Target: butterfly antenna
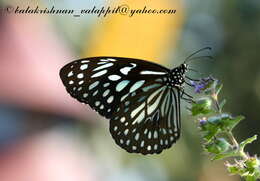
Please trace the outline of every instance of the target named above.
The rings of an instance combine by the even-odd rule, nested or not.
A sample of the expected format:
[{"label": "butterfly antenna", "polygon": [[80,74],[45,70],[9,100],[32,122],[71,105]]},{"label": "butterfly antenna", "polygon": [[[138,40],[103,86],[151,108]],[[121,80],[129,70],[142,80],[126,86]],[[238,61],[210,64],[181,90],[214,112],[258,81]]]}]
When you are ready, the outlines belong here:
[{"label": "butterfly antenna", "polygon": [[185,63],[187,63],[193,60],[207,58],[205,59],[213,60],[215,59],[211,56],[200,56],[198,57],[193,57],[185,61]]},{"label": "butterfly antenna", "polygon": [[187,69],[194,72],[195,72],[201,75],[202,76],[203,76],[205,75],[200,72],[194,69],[190,68]]},{"label": "butterfly antenna", "polygon": [[185,59],[184,63],[187,63],[188,59],[189,61],[191,57],[200,52],[206,50],[210,50],[213,48],[209,47],[205,47],[201,49],[200,49],[197,51],[193,53]]}]

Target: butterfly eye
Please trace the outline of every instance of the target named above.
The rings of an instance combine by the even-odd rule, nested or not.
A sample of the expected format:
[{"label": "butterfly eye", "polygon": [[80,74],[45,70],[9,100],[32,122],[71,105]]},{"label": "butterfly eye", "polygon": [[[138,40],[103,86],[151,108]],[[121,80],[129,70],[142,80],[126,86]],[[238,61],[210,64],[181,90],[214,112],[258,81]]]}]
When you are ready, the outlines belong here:
[{"label": "butterfly eye", "polygon": [[181,90],[178,85],[184,81],[184,72],[188,68],[185,63],[180,66],[170,70],[157,64],[147,61],[129,58],[115,57],[93,57],[85,59],[77,60],[66,65],[60,70],[60,77],[68,92],[71,96],[79,101],[87,104],[101,115],[110,120],[110,132],[116,143],[122,148],[129,152],[134,153],[150,154],[159,153],[165,149],[169,148],[179,139],[181,123],[180,122],[180,106]]}]

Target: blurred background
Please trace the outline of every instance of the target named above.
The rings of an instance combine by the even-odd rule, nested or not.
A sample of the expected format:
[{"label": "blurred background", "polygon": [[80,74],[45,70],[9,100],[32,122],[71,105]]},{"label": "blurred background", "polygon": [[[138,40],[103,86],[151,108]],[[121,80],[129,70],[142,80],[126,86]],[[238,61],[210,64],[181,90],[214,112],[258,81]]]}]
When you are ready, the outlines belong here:
[{"label": "blurred background", "polygon": [[[202,60],[191,62],[192,66],[206,75],[211,74],[222,81],[225,86],[220,97],[228,100],[225,110],[236,115],[243,114],[247,118],[235,129],[235,134],[239,141],[260,132],[260,73],[259,69],[260,25],[260,0],[207,1],[197,0],[176,1],[168,0],[142,0],[136,1],[126,0],[118,1],[106,0],[88,1],[80,0],[76,1],[64,0],[59,1],[49,0],[20,1],[10,0],[0,0],[0,6],[4,8],[8,5],[25,9],[29,6],[34,9],[37,5],[41,9],[49,8],[53,6],[57,9],[90,9],[94,6],[98,7],[107,6],[115,7],[119,5],[126,4],[131,8],[143,9],[143,7],[161,9],[176,9],[176,14],[155,15],[151,14],[135,15],[131,17],[118,14],[110,14],[105,17],[99,17],[89,14],[76,17],[72,15],[38,14],[7,14],[1,13],[0,18],[0,169],[0,181],[112,181],[116,180],[133,181],[174,181],[237,181],[241,178],[228,175],[222,161],[211,162],[208,155],[203,154],[199,132],[183,104],[182,115],[182,138],[170,149],[165,151],[159,155],[146,156],[128,153],[116,145],[109,133],[108,122],[87,106],[82,105],[68,95],[59,78],[59,70],[63,65],[76,59],[91,56],[118,56],[138,58],[153,61],[171,68],[180,64],[188,56],[197,50],[206,46],[211,46],[214,50],[200,53],[214,56],[215,62]],[[256,141],[246,149],[250,152],[259,155],[260,142]]]}]

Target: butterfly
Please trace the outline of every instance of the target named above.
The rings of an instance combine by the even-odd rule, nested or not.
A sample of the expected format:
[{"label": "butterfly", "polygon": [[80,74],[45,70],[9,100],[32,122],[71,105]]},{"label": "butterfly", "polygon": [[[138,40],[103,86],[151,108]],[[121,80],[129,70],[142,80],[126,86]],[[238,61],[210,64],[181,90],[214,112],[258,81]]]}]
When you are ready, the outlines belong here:
[{"label": "butterfly", "polygon": [[[180,99],[191,100],[191,96],[184,92],[184,87],[188,65],[186,61],[179,66],[172,69],[169,69],[158,64],[143,60],[131,58],[117,57],[107,57],[90,57],[74,61],[64,66],[60,71],[60,77],[68,93],[74,98],[83,103],[87,104],[101,115],[110,120],[110,132],[117,145],[131,153],[151,154],[160,153],[165,149],[170,148],[180,137],[181,126]],[[189,98],[184,98],[185,94]]]}]

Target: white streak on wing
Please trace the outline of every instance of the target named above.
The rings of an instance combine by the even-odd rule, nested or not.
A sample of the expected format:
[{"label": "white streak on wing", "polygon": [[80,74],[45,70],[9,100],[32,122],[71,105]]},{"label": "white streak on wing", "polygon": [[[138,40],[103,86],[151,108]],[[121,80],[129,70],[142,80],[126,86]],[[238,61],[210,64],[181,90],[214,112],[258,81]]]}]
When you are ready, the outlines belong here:
[{"label": "white streak on wing", "polygon": [[128,85],[130,81],[128,80],[122,80],[124,81],[119,82],[116,87],[116,91],[119,92],[121,91]]},{"label": "white streak on wing", "polygon": [[94,69],[92,70],[95,71],[106,68],[113,66],[113,63],[108,63],[106,64],[105,64]]},{"label": "white streak on wing", "polygon": [[149,71],[141,71],[140,74],[143,75],[165,75],[166,73],[167,72],[163,72]]},{"label": "white streak on wing", "polygon": [[73,76],[73,71],[70,71],[67,76],[69,77]]},{"label": "white streak on wing", "polygon": [[127,95],[122,96],[121,101],[122,101],[130,94],[125,94]]},{"label": "white streak on wing", "polygon": [[103,75],[107,73],[107,70],[103,70],[101,71],[96,73],[91,76],[91,78],[98,77]]},{"label": "white streak on wing", "polygon": [[82,77],[83,79],[84,75],[83,73],[79,73],[77,76],[77,78],[81,79]]},{"label": "white streak on wing", "polygon": [[151,89],[161,86],[161,84],[152,84],[143,88],[141,89],[146,92],[150,90]]},{"label": "white streak on wing", "polygon": [[109,62],[109,60],[107,59],[100,59],[100,61],[105,62]]},{"label": "white streak on wing", "polygon": [[115,96],[111,96],[107,99],[107,103],[111,104],[109,103],[113,102],[114,98],[114,97]]},{"label": "white streak on wing", "polygon": [[150,103],[155,96],[161,92],[164,87],[162,87],[156,91],[148,97],[148,101],[147,101],[149,105]]},{"label": "white streak on wing", "polygon": [[145,80],[140,80],[142,81],[138,81],[132,85],[130,89],[130,93],[133,92],[142,86],[145,82]]},{"label": "white streak on wing", "polygon": [[148,133],[148,139],[151,139],[151,134],[152,134],[150,130]]},{"label": "white streak on wing", "polygon": [[145,107],[145,102],[143,103],[137,108],[131,112],[131,118],[132,118],[140,111]]},{"label": "white streak on wing", "polygon": [[147,150],[150,151],[151,150],[151,146],[149,146],[151,145],[147,146]]},{"label": "white streak on wing", "polygon": [[158,137],[158,133],[155,129],[154,134],[154,138],[157,139]]},{"label": "white streak on wing", "polygon": [[136,64],[134,63],[132,63],[130,64],[134,66],[131,68],[135,68],[136,66]]},{"label": "white streak on wing", "polygon": [[137,142],[140,136],[140,133],[138,133],[135,135],[135,139]]},{"label": "white streak on wing", "polygon": [[173,94],[177,96],[175,97],[176,101],[176,110],[175,108],[176,116],[177,124],[177,128],[180,128],[180,107],[179,109],[180,103],[178,97],[179,99],[179,94],[175,89],[174,93],[176,94]]},{"label": "white streak on wing", "polygon": [[154,103],[147,108],[147,113],[150,114],[158,107],[159,103],[164,92],[165,91],[161,91],[159,96]]},{"label": "white streak on wing", "polygon": [[160,79],[156,79],[155,82],[163,82],[163,80],[159,78]]},{"label": "white streak on wing", "polygon": [[111,84],[109,83],[110,82],[106,83],[102,86],[107,87]]},{"label": "white streak on wing", "polygon": [[136,64],[132,63],[130,64],[134,66],[130,67],[124,67],[120,69],[120,72],[125,75],[128,75],[128,72],[132,70],[131,69],[135,68],[136,66]]},{"label": "white streak on wing", "polygon": [[82,60],[81,63],[89,63],[89,60]]},{"label": "white streak on wing", "polygon": [[128,73],[131,69],[131,67],[123,67],[125,68],[121,68],[120,71],[122,74],[127,75]]},{"label": "white streak on wing", "polygon": [[97,63],[98,65],[102,64],[106,64],[108,62],[99,62]]},{"label": "white streak on wing", "polygon": [[108,58],[107,60],[114,62],[116,61],[116,59]]},{"label": "white streak on wing", "polygon": [[136,118],[134,122],[132,122],[132,126],[133,125],[137,123],[139,123],[144,119],[145,115],[145,111],[142,111],[137,118]]},{"label": "white streak on wing", "polygon": [[166,109],[167,109],[166,104],[167,100],[168,102],[169,96],[169,91],[167,88],[167,91],[166,96],[165,96],[163,101],[161,110],[162,114],[163,117],[165,114],[167,114]]},{"label": "white streak on wing", "polygon": [[[173,90],[171,94],[172,96],[172,106],[170,106],[174,109],[173,112],[174,110],[173,115],[174,127],[177,128],[175,127],[179,127],[178,122],[178,116],[177,116],[178,114],[178,110],[177,106],[178,102],[177,103],[178,100],[176,98],[175,93]],[[175,115],[174,113],[175,111]]]},{"label": "white streak on wing", "polygon": [[111,75],[107,78],[112,81],[116,81],[122,78],[118,75]]},{"label": "white streak on wing", "polygon": [[84,70],[88,68],[88,64],[84,64],[79,67],[81,68],[79,69]]},{"label": "white streak on wing", "polygon": [[93,83],[89,86],[89,90],[90,90],[96,87],[99,83],[99,81],[97,81]]},{"label": "white streak on wing", "polygon": [[[165,108],[166,108],[165,113],[167,114],[170,108],[170,107],[174,105],[174,101],[173,103],[174,99],[171,94],[172,94],[171,90],[169,93],[169,98],[166,103]],[[173,105],[170,105],[171,104]]]},{"label": "white streak on wing", "polygon": [[103,97],[105,97],[109,94],[110,90],[108,89],[103,93]]}]

